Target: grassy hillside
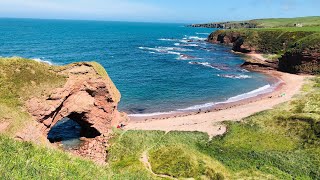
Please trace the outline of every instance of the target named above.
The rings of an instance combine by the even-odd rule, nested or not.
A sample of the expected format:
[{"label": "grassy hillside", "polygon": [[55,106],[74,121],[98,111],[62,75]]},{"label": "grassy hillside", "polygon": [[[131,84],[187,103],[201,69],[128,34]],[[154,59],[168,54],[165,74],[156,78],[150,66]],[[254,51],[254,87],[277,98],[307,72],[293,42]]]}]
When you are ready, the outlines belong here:
[{"label": "grassy hillside", "polygon": [[306,17],[288,18],[277,18],[261,19],[257,19],[249,21],[249,22],[253,22],[257,23],[257,27],[260,28],[270,28],[289,27],[294,27],[295,24],[302,24],[304,28],[305,27],[316,26],[320,26],[320,16],[309,16],[311,17]]},{"label": "grassy hillside", "polygon": [[[92,162],[72,156],[59,150],[45,148],[29,143],[16,141],[8,137],[11,133],[0,134],[0,174],[3,179],[147,179],[164,179],[160,177],[170,176],[178,178],[213,179],[319,179],[320,175],[320,79],[319,76],[303,87],[303,93],[290,102],[281,105],[272,110],[261,112],[245,119],[241,122],[225,122],[228,127],[228,134],[209,140],[208,135],[200,132],[171,132],[167,133],[159,131],[124,131],[116,130],[110,142],[111,145],[108,150],[108,166],[98,166]],[[22,103],[25,97],[29,97],[29,91],[38,92],[46,92],[39,87],[53,87],[61,85],[65,79],[55,74],[56,68],[25,59],[0,59],[1,74],[0,78],[1,86],[6,88],[1,88],[1,106],[0,111],[6,111],[0,114],[0,123],[5,121],[14,124],[21,121],[28,123],[28,115],[24,112]],[[150,163],[152,174],[148,168],[146,161]],[[40,86],[30,86],[35,83]]]},{"label": "grassy hillside", "polygon": [[54,67],[47,64],[41,63],[34,61],[21,58],[0,58],[0,123],[9,123],[9,125],[6,129],[5,134],[12,135],[23,128],[26,124],[32,122],[31,118],[28,113],[24,110],[24,102],[31,97],[38,96],[42,96],[48,93],[49,90],[63,85],[65,81],[65,77],[59,75],[54,71],[58,70],[58,67]]},{"label": "grassy hillside", "polygon": [[303,28],[309,27],[313,27],[320,26],[320,16],[310,16],[308,17],[287,18],[276,18],[260,19],[256,19],[244,21],[236,21],[220,22],[216,22],[200,24],[194,24],[190,26],[197,27],[220,28],[227,29],[251,28],[275,28],[296,27],[305,27]]}]

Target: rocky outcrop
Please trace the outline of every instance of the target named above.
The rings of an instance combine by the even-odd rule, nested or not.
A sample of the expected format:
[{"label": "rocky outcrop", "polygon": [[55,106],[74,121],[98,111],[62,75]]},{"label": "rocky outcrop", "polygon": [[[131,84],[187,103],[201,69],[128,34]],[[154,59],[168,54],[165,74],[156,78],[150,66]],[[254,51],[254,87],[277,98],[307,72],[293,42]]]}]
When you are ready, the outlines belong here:
[{"label": "rocky outcrop", "polygon": [[257,66],[275,68],[281,71],[292,73],[320,74],[320,34],[313,32],[291,32],[283,30],[274,31],[266,30],[219,30],[210,34],[207,40],[209,42],[217,44],[223,44],[232,46],[232,50],[236,52],[247,53],[254,52],[266,54],[282,54],[280,59],[257,64],[254,62],[246,62],[243,66]]},{"label": "rocky outcrop", "polygon": [[314,48],[313,50],[305,50],[301,52],[286,52],[279,60],[279,70],[292,73],[298,73],[300,72],[310,74],[320,74],[320,50],[317,50],[317,52]]},{"label": "rocky outcrop", "polygon": [[278,61],[263,60],[252,57],[251,58],[247,58],[246,61],[240,66],[242,67],[249,70],[254,71],[263,69],[264,70],[277,70],[278,68]]},{"label": "rocky outcrop", "polygon": [[123,120],[121,115],[117,109],[118,104],[120,100],[120,93],[106,74],[105,78],[98,74],[94,67],[88,63],[76,63],[68,66],[59,73],[64,75],[68,78],[66,84],[61,88],[53,89],[50,95],[45,98],[32,98],[27,103],[28,110],[30,113],[40,124],[42,131],[46,133],[60,120],[65,117],[68,117],[74,120],[80,124],[83,130],[82,135],[90,137],[108,133],[112,126],[116,126],[119,122]]},{"label": "rocky outcrop", "polygon": [[224,44],[232,46],[232,50],[238,52],[242,52],[246,53],[254,50],[253,48],[249,47],[244,44],[245,40],[244,39],[242,35],[241,37],[241,33],[237,32],[231,33],[225,33],[222,31],[217,31],[215,32],[210,34],[207,40],[209,42],[217,44]]},{"label": "rocky outcrop", "polygon": [[[81,127],[80,135],[83,142],[81,147],[71,150],[72,153],[91,159],[101,164],[105,163],[107,153],[106,148],[108,144],[107,142],[111,135],[112,127],[116,127],[120,123],[124,123],[127,121],[127,117],[125,113],[120,113],[117,108],[121,97],[119,92],[103,68],[98,63],[77,63],[66,66],[52,68],[61,76],[66,78],[65,84],[59,88],[52,89],[50,93],[42,96],[36,96],[27,101],[26,105],[28,111],[36,121],[39,124],[36,125],[45,138],[52,127],[59,121],[66,117],[67,117],[77,122]],[[33,140],[32,132],[26,130],[17,135],[18,138],[24,140]],[[55,142],[58,140],[52,139],[51,142]]]},{"label": "rocky outcrop", "polygon": [[228,29],[246,28],[255,28],[257,27],[257,23],[253,21],[246,21],[244,22],[226,22],[212,23],[196,24],[192,24],[188,26],[193,27],[211,28]]}]

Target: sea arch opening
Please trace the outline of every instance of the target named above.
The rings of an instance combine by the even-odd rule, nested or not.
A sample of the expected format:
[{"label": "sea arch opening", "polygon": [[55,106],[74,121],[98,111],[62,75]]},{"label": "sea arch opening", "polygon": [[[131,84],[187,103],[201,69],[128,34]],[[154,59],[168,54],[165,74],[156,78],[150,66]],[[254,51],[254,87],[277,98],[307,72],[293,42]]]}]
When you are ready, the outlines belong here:
[{"label": "sea arch opening", "polygon": [[64,117],[51,127],[49,131],[48,130],[47,139],[52,143],[61,143],[63,147],[67,149],[74,148],[78,148],[83,143],[82,139],[92,139],[97,137],[101,135],[101,133],[88,122],[86,120],[85,113],[81,113],[73,112],[68,115],[69,116]]}]

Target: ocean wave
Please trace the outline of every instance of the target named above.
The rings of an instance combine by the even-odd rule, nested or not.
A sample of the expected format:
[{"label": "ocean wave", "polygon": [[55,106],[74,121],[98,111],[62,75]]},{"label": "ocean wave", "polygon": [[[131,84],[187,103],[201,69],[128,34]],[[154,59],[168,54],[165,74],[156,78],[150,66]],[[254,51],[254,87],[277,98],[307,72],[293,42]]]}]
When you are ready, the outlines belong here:
[{"label": "ocean wave", "polygon": [[32,58],[31,60],[37,61],[37,62],[49,64],[49,65],[53,65],[53,63],[52,62],[48,60],[44,60],[40,58]]},{"label": "ocean wave", "polygon": [[197,35],[210,35],[210,33],[200,33],[196,32]]},{"label": "ocean wave", "polygon": [[193,40],[203,41],[207,40],[207,38],[203,38],[196,36],[189,36],[188,39]]},{"label": "ocean wave", "polygon": [[258,96],[259,95],[271,92],[274,90],[274,87],[273,87],[269,84],[254,90],[247,93],[241,94],[230,98],[225,102],[228,103],[235,102],[246,99]]},{"label": "ocean wave", "polygon": [[127,116],[132,117],[144,117],[157,116],[164,115],[168,115],[173,114],[178,112],[176,111],[172,111],[168,112],[158,112],[152,113],[138,114],[130,114]]},{"label": "ocean wave", "polygon": [[177,39],[173,39],[172,37],[172,39],[168,38],[161,38],[157,40],[162,41],[177,41]]},{"label": "ocean wave", "polygon": [[242,75],[228,74],[223,75],[219,74],[216,76],[220,77],[234,79],[248,79],[253,78],[251,76],[247,75]]},{"label": "ocean wave", "polygon": [[199,45],[194,43],[190,44],[186,43],[177,43],[173,44],[176,46],[187,47],[198,47]]},{"label": "ocean wave", "polygon": [[195,57],[190,55],[182,54],[180,54],[178,58],[175,59],[180,60],[199,60],[203,58],[201,58]]},{"label": "ocean wave", "polygon": [[241,72],[251,72],[245,69],[241,69]]},{"label": "ocean wave", "polygon": [[203,66],[212,68],[217,70],[221,70],[221,69],[214,65],[207,62],[189,62],[189,64],[198,65],[202,65]]},{"label": "ocean wave", "polygon": [[180,40],[179,41],[179,42],[183,43],[187,43],[194,42],[192,40],[184,39]]},{"label": "ocean wave", "polygon": [[147,117],[164,115],[168,115],[176,113],[180,113],[188,111],[193,111],[201,109],[208,109],[214,107],[214,106],[224,104],[237,102],[243,100],[250,98],[252,98],[263,94],[270,93],[282,82],[280,81],[277,83],[276,83],[273,85],[268,84],[264,86],[258,88],[249,92],[234,96],[229,98],[225,101],[217,102],[212,102],[196,105],[187,108],[179,109],[178,109],[174,111],[164,112],[160,112],[141,114],[130,114],[127,116],[132,117]]},{"label": "ocean wave", "polygon": [[173,51],[167,51],[167,54],[170,54],[179,55],[180,57],[181,53]]},{"label": "ocean wave", "polygon": [[174,47],[157,47],[153,48],[147,47],[139,47],[139,49],[153,51],[163,53],[168,53],[170,51],[178,51],[183,52],[192,51],[194,50],[184,48]]},{"label": "ocean wave", "polygon": [[254,97],[258,96],[259,95],[269,93],[273,91],[276,86],[272,86],[269,84],[264,86],[263,86],[252,91],[242,94],[235,96],[230,98],[225,101],[219,102],[213,102],[197,105],[182,109],[178,109],[178,111],[189,111],[202,109],[206,109],[211,108],[217,105],[222,104],[230,103],[239,101]]}]

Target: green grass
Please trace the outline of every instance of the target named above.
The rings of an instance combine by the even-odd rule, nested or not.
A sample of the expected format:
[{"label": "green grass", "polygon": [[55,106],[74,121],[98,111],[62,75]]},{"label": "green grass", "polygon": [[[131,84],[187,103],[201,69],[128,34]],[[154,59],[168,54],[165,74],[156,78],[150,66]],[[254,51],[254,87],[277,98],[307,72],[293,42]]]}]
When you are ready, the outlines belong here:
[{"label": "green grass", "polygon": [[13,135],[16,131],[23,128],[26,124],[31,122],[32,120],[28,113],[24,109],[24,102],[32,97],[45,96],[53,88],[59,87],[63,85],[65,81],[65,77],[57,74],[58,73],[54,72],[55,67],[42,63],[26,59],[15,57],[17,58],[0,58],[0,122],[6,122],[11,123],[5,133],[9,135]]},{"label": "green grass", "polygon": [[97,165],[90,161],[74,157],[57,149],[48,149],[35,146],[29,143],[16,141],[10,139],[0,135],[0,159],[1,157],[0,169],[1,179],[80,179],[110,179],[112,175],[107,167],[102,167]]},{"label": "green grass", "polygon": [[263,30],[279,31],[296,32],[300,32],[298,31],[305,32],[320,32],[320,25],[318,26],[302,27],[287,27],[271,28],[257,28],[254,30],[258,30],[265,31]]},{"label": "green grass", "polygon": [[320,26],[320,16],[310,16],[308,17],[287,18],[278,18],[262,19],[250,20],[257,23],[258,27],[268,28],[287,27],[293,27],[295,23],[296,24],[301,24],[305,27],[306,26]]},{"label": "green grass", "polygon": [[[304,29],[308,31],[309,31],[315,28],[320,26],[320,16],[311,16],[307,17],[287,18],[276,18],[260,19],[256,19],[245,21],[238,21],[218,22],[214,22],[214,24],[217,23],[224,23],[236,28],[243,28],[242,24],[247,23],[253,25],[258,28],[291,28],[296,29],[300,31],[304,31]],[[296,27],[295,24],[302,24],[302,27]],[[318,27],[315,31],[319,31]]]}]

